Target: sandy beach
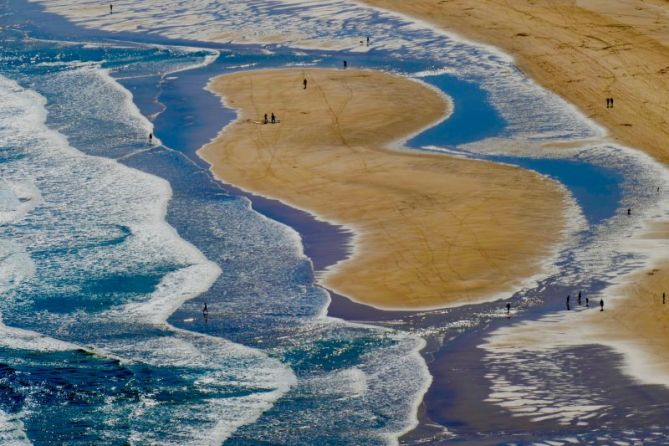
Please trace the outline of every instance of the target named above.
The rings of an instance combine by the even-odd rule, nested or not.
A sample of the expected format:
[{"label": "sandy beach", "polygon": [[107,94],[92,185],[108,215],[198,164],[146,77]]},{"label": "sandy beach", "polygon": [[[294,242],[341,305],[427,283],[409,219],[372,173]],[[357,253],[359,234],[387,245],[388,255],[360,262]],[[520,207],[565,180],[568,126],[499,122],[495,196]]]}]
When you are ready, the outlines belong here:
[{"label": "sandy beach", "polygon": [[[669,10],[661,0],[586,0],[555,2],[550,1],[462,0],[441,1],[437,0],[362,0],[367,4],[411,15],[468,38],[496,46],[513,55],[518,66],[532,78],[577,106],[593,119],[607,128],[613,140],[645,151],[665,164],[669,162],[667,114],[669,110]],[[606,109],[606,97],[614,97],[614,109]]]},{"label": "sandy beach", "polygon": [[[434,90],[422,84],[398,76],[369,71],[298,69],[238,73],[215,78],[209,88],[223,97],[227,106],[240,110],[237,121],[224,129],[217,139],[199,151],[218,178],[252,192],[277,199],[353,230],[355,246],[351,257],[327,271],[320,279],[323,285],[354,300],[384,308],[425,308],[472,302],[493,297],[497,293],[513,290],[525,279],[542,271],[542,262],[561,239],[564,226],[564,192],[556,183],[536,174],[516,168],[434,154],[417,153],[389,147],[391,143],[439,121],[449,113],[449,103]],[[263,115],[275,112],[281,123],[263,125]],[[308,89],[303,89],[303,78],[308,79]]]}]

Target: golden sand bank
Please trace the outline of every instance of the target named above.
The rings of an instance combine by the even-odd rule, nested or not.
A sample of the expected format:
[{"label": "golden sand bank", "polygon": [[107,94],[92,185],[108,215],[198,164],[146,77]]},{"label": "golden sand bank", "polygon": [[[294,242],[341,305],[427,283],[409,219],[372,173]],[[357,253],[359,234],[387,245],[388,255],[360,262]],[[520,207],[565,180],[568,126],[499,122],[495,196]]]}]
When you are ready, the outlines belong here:
[{"label": "golden sand bank", "polygon": [[[565,192],[555,183],[534,173],[516,168],[436,154],[418,153],[389,147],[393,142],[440,120],[450,111],[445,97],[423,84],[398,76],[377,72],[349,70],[294,69],[246,72],[218,77],[208,87],[224,98],[225,103],[239,111],[238,119],[199,152],[219,179],[264,196],[272,197],[354,230],[355,249],[351,256],[321,276],[321,284],[355,300],[383,308],[423,308],[470,302],[489,298],[496,293],[515,289],[523,280],[542,271],[541,262],[562,237]],[[275,112],[281,123],[263,125],[263,116]],[[308,89],[303,89],[303,78],[308,80]]]},{"label": "golden sand bank", "polygon": [[[469,38],[494,45],[513,55],[521,69],[544,86],[565,98],[608,129],[615,140],[629,146],[642,149],[664,163],[669,163],[669,12],[666,0],[410,0],[360,0],[365,3],[414,16]],[[606,97],[614,97],[614,109],[606,109]]]}]

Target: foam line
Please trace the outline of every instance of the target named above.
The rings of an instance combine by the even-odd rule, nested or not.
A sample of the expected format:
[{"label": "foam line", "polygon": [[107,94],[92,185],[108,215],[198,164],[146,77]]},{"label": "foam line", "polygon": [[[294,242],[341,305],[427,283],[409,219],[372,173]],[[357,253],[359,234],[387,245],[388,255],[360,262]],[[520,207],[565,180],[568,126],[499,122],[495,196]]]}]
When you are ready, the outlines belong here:
[{"label": "foam line", "polygon": [[[219,444],[240,426],[255,420],[291,387],[295,379],[290,369],[259,351],[223,340],[177,330],[165,325],[164,321],[177,306],[207,289],[220,273],[220,269],[193,246],[179,238],[175,230],[165,222],[167,203],[171,196],[171,187],[166,181],[124,166],[112,160],[84,155],[69,145],[66,137],[46,127],[46,99],[33,91],[24,89],[15,82],[0,76],[0,91],[7,100],[0,103],[0,136],[6,144],[26,151],[26,158],[0,165],[3,176],[18,177],[34,172],[43,201],[23,217],[30,220],[32,213],[40,213],[38,220],[57,217],[75,219],[76,234],[100,229],[106,221],[123,221],[131,234],[120,247],[126,251],[118,251],[126,265],[145,264],[150,259],[176,261],[185,267],[164,276],[156,291],[148,296],[148,300],[133,308],[154,311],[148,318],[150,323],[163,323],[163,331],[149,330],[128,346],[122,339],[101,337],[93,344],[84,346],[27,330],[0,325],[3,343],[7,347],[47,352],[80,349],[127,362],[139,362],[162,367],[202,367],[209,380],[204,389],[231,386],[263,389],[259,392],[235,398],[211,398],[203,405],[195,402],[170,408],[188,419],[205,418],[211,428],[186,433],[178,429],[167,433],[162,429],[139,430],[133,434],[140,444],[159,440],[163,444]],[[9,287],[21,282],[30,282],[31,286],[48,286],[49,274],[67,274],[75,266],[94,276],[100,268],[115,264],[105,257],[111,251],[86,252],[70,257],[59,267],[56,258],[37,266],[42,269],[39,278],[34,274],[35,264],[17,248],[8,246],[11,251],[0,264],[0,274]],[[141,321],[131,305],[96,314],[61,316],[53,315],[57,328],[70,323],[89,324],[94,328],[98,323],[141,326]],[[25,225],[26,236],[16,236],[17,240],[36,243],[29,231],[39,231],[38,243],[47,249],[60,243],[73,250],[80,241],[71,236],[71,220],[65,224],[57,219],[49,226]],[[104,71],[91,72],[89,67],[76,69],[63,75],[91,76],[114,86],[124,99],[121,103],[131,121],[127,125],[148,125],[130,98]],[[34,317],[35,326],[48,328],[48,320]],[[165,405],[157,404],[145,411],[163,413]],[[154,437],[159,431],[175,440]],[[169,421],[172,412],[166,412],[161,419]],[[71,337],[66,328],[61,335]],[[62,181],[65,170],[69,181]],[[58,202],[57,198],[73,201]],[[82,264],[73,266],[71,260]],[[49,265],[54,271],[45,270]]]}]

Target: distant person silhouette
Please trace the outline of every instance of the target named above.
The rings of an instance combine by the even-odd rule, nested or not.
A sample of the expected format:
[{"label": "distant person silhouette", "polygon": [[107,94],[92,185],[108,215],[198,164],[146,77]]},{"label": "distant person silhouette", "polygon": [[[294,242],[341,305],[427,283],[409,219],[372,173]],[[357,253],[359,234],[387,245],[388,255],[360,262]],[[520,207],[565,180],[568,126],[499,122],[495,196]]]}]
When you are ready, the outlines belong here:
[{"label": "distant person silhouette", "polygon": [[510,311],[511,305],[508,301],[506,304],[506,314],[509,315],[510,315]]},{"label": "distant person silhouette", "polygon": [[153,134],[151,133],[149,133],[149,143],[150,145],[153,141]]},{"label": "distant person silhouette", "polygon": [[586,296],[585,301],[586,307],[589,307],[589,298],[587,297]]},{"label": "distant person silhouette", "polygon": [[581,306],[582,300],[581,301],[582,296],[581,291],[579,291],[577,301],[579,306],[580,304]]},{"label": "distant person silhouette", "polygon": [[110,13],[111,15],[113,12],[113,4],[111,4],[109,5]]},{"label": "distant person silhouette", "polygon": [[628,208],[627,213],[628,216],[631,215],[631,208]]},{"label": "distant person silhouette", "polygon": [[566,299],[566,302],[567,310],[570,310],[570,295],[568,295]]},{"label": "distant person silhouette", "polygon": [[346,69],[347,67],[347,62],[345,59],[343,62],[343,68]]},{"label": "distant person silhouette", "polygon": [[664,291],[662,297],[663,304],[666,304],[666,294]]},{"label": "distant person silhouette", "polygon": [[600,300],[600,311],[604,311],[604,302],[602,297]]},{"label": "distant person silhouette", "polygon": [[269,120],[268,119],[268,115],[266,114],[264,114],[264,124],[268,124]]},{"label": "distant person silhouette", "polygon": [[369,48],[370,42],[370,36],[367,36],[366,39],[366,44]]},{"label": "distant person silhouette", "polygon": [[307,80],[305,77],[303,80],[303,89],[307,89]]},{"label": "distant person silhouette", "polygon": [[610,99],[610,108],[614,108],[614,99],[612,96]]},{"label": "distant person silhouette", "polygon": [[273,112],[271,114],[271,123],[274,124],[276,123],[276,118]]}]

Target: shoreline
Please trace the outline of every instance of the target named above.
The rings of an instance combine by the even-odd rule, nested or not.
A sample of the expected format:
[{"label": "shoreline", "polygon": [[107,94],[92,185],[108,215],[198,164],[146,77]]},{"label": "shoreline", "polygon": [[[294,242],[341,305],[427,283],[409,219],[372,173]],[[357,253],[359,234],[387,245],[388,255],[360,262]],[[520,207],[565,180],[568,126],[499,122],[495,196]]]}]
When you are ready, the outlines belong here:
[{"label": "shoreline", "polygon": [[[273,184],[273,190],[282,190],[286,187],[293,187],[293,190],[300,190],[299,194],[310,193],[312,187],[317,188],[317,193],[322,184],[315,183],[309,183],[309,181],[313,181],[314,174],[309,172],[310,167],[305,171],[300,171],[299,161],[295,158],[297,155],[290,151],[290,148],[285,148],[288,146],[281,146],[281,149],[275,148],[271,149],[264,155],[260,149],[256,152],[251,149],[247,148],[240,152],[234,152],[239,154],[234,156],[233,158],[229,158],[227,154],[225,156],[227,157],[225,163],[221,165],[221,159],[211,158],[216,157],[220,155],[214,155],[213,151],[215,146],[221,147],[220,140],[227,138],[231,127],[233,133],[235,132],[240,135],[240,127],[251,129],[252,127],[261,133],[255,133],[256,135],[253,140],[249,140],[246,144],[257,144],[265,138],[273,138],[272,134],[265,135],[265,131],[269,131],[274,127],[263,128],[262,124],[258,127],[253,127],[253,124],[249,124],[249,118],[242,106],[242,112],[234,123],[225,128],[214,142],[200,150],[198,154],[214,165],[213,169],[216,177],[226,183],[235,183],[238,188],[241,184],[242,189],[248,190],[251,189],[252,194],[266,196],[271,195],[271,198],[278,199],[292,207],[295,207],[305,209],[304,205],[299,203],[299,199],[295,203],[296,195],[292,195],[291,199],[289,195],[283,194],[278,194],[271,192],[266,186],[266,180]],[[365,305],[370,305],[378,309],[389,310],[395,310],[400,312],[404,311],[419,310],[425,310],[445,307],[455,305],[463,305],[481,301],[487,301],[493,299],[500,299],[500,292],[507,294],[512,291],[515,291],[518,284],[524,281],[524,279],[516,278],[514,277],[511,282],[506,282],[504,287],[497,287],[494,292],[486,288],[485,291],[477,292],[476,297],[469,295],[471,291],[465,291],[467,296],[465,299],[461,297],[455,300],[452,298],[442,298],[440,295],[439,301],[433,301],[430,305],[423,300],[420,304],[399,304],[398,306],[397,300],[385,300],[379,301],[378,299],[362,298],[359,296],[366,296],[371,292],[375,293],[378,288],[374,285],[366,284],[364,288],[365,292],[361,292],[359,288],[356,292],[355,287],[354,287],[352,292],[351,286],[347,284],[343,284],[337,277],[348,277],[355,273],[351,269],[351,265],[361,257],[367,256],[371,253],[373,254],[377,251],[368,247],[365,249],[360,248],[360,238],[363,238],[363,244],[368,243],[370,227],[364,225],[368,225],[370,223],[364,223],[362,228],[350,220],[350,213],[346,210],[338,217],[327,209],[319,208],[319,201],[315,199],[311,199],[309,202],[310,204],[305,207],[310,210],[308,212],[313,214],[314,208],[318,210],[315,213],[317,219],[333,222],[338,225],[343,223],[343,226],[347,228],[352,228],[358,235],[357,241],[354,237],[354,243],[351,257],[329,268],[323,275],[318,275],[322,278],[325,277],[325,280],[321,280],[321,285],[337,294],[342,294],[357,302],[363,301]],[[398,141],[402,141],[424,128],[434,125],[419,124],[417,128],[412,129],[408,132],[392,133],[397,136],[379,138],[375,137],[371,138],[372,144],[377,144],[373,141],[379,141],[380,146],[382,144],[393,148],[388,148],[380,150],[373,149],[374,157],[382,157],[384,163],[391,162],[390,166],[402,159],[406,156],[406,160],[398,162],[403,163],[409,162],[411,166],[417,163],[425,163],[426,160],[432,163],[436,162],[438,163],[447,164],[453,167],[448,167],[448,172],[452,172],[452,169],[457,168],[454,166],[461,166],[456,169],[462,169],[469,170],[474,169],[477,173],[479,169],[484,169],[480,171],[490,172],[482,175],[485,177],[492,175],[493,180],[489,180],[496,184],[495,189],[499,186],[498,182],[500,181],[504,182],[502,175],[510,175],[514,182],[517,181],[527,181],[527,177],[531,178],[532,184],[531,189],[538,187],[544,188],[549,187],[548,179],[533,172],[525,171],[517,168],[513,168],[508,166],[504,166],[482,161],[474,160],[451,159],[441,154],[432,154],[404,149],[397,150],[396,147]],[[400,82],[401,79],[407,87],[412,85],[416,85],[410,88],[421,88],[423,84],[415,80],[406,80],[405,78],[397,78],[397,81],[396,81],[394,76],[386,74],[364,71],[358,72],[351,70],[345,72],[337,70],[298,70],[273,70],[249,72],[244,75],[248,79],[252,79],[250,84],[254,86],[259,82],[263,82],[265,78],[272,78],[271,82],[275,84],[272,91],[276,90],[278,91],[286,87],[284,78],[287,76],[295,76],[299,77],[299,72],[306,73],[311,77],[318,76],[344,76],[344,72],[348,80],[345,82],[356,82],[356,97],[353,99],[358,101],[355,107],[361,107],[360,101],[357,96],[357,95],[364,96],[366,87],[364,82],[356,78],[364,78],[372,76],[376,79],[381,79],[385,82]],[[522,195],[514,195],[505,202],[507,204],[500,204],[504,210],[504,206],[509,206],[509,200],[518,199],[522,196],[522,208],[526,210],[528,206],[531,210],[527,217],[519,217],[526,214],[516,214],[515,211],[509,211],[516,217],[512,217],[521,220],[514,220],[514,224],[520,224],[524,225],[524,236],[527,236],[528,232],[533,236],[532,232],[526,223],[522,223],[524,218],[529,218],[535,211],[533,208],[536,202],[533,193],[539,193],[543,194],[544,189],[541,189],[541,192],[533,192],[528,195],[527,191],[525,190]],[[354,145],[349,149],[345,150],[352,150],[351,153],[355,154],[356,159],[361,159],[362,165],[364,169],[367,169],[363,181],[367,181],[370,174],[373,178],[379,177],[376,173],[379,167],[368,167],[369,165],[373,166],[377,166],[377,164],[367,164],[370,163],[379,163],[376,159],[372,160],[366,153],[366,149],[361,146]],[[345,161],[345,158],[338,158],[342,155],[336,154],[331,156],[331,153],[326,153],[325,158],[319,158],[323,153],[312,153],[315,152],[332,150],[336,150],[336,144],[333,146],[335,149],[326,149],[334,143],[330,140],[323,145],[324,149],[317,148],[305,154],[306,158],[315,157],[322,160],[316,165],[316,171],[318,171],[323,162],[328,163],[349,163],[351,161]],[[298,181],[289,176],[284,180],[278,180],[276,179],[282,175],[282,166],[284,162],[291,162],[290,169],[297,169],[299,181],[307,183],[301,184],[295,189],[294,181]],[[500,246],[494,243],[500,243],[500,237],[502,239],[501,243],[507,243],[508,237],[502,236],[505,230],[509,227],[501,229],[502,233],[498,233],[500,221],[496,220],[498,227],[495,228],[494,234],[496,234],[493,239],[482,239],[485,240],[492,240],[493,246]],[[218,78],[213,84],[219,82],[218,88],[210,86],[209,88],[220,90],[220,82],[228,81],[231,79],[237,82],[236,87],[238,91],[241,88],[238,82],[244,82],[238,79],[242,76],[234,75],[227,75],[222,78]],[[470,191],[474,193],[474,197],[479,196],[476,200],[480,200],[485,196],[491,193],[492,189],[487,188],[487,192],[474,192],[476,189],[471,189],[472,185],[469,182]],[[355,142],[354,144],[364,144],[365,138],[361,139],[359,143],[357,138],[362,138],[362,137],[358,130],[352,130],[356,127],[351,127],[351,131]],[[563,205],[559,205],[559,213],[560,217],[556,218],[559,222],[565,219]],[[238,168],[228,167],[235,164],[236,160],[240,160],[244,166],[242,170],[235,170]],[[448,174],[442,172],[438,175],[446,175],[447,181],[450,175],[451,181],[443,184],[449,184],[451,188],[455,184],[452,182],[453,174]],[[557,193],[555,192],[561,189],[551,181],[550,186],[551,194]],[[232,101],[226,96],[226,106],[237,108],[234,103],[235,99],[234,97]],[[349,186],[344,186],[344,190],[348,190],[347,194],[357,194],[361,192],[359,190],[347,188]],[[261,177],[267,173],[268,171],[271,175],[260,182],[259,182],[252,177],[256,176]],[[262,101],[262,97],[261,94],[253,94],[254,101]],[[499,204],[499,199],[504,203],[505,198],[495,194],[495,202]],[[356,182],[360,181],[364,177],[353,176],[349,181]],[[249,164],[247,159],[249,156],[254,157],[261,157],[256,161],[254,161]],[[558,243],[557,238],[553,238],[552,241],[548,243],[551,247]],[[378,204],[373,204],[371,212],[368,207],[364,207],[367,213],[374,212],[374,206],[378,206]],[[542,244],[541,255],[542,258],[548,257]],[[362,197],[371,196],[364,188],[362,191]],[[555,209],[550,206],[544,206],[541,211],[548,212],[548,209]],[[329,175],[326,171],[322,171],[319,175],[327,177]],[[220,168],[228,169],[223,176],[221,175]],[[477,263],[475,269],[479,270],[482,268],[482,264]],[[441,226],[445,220],[447,225],[449,224],[448,220],[441,219],[439,223]],[[431,119],[433,123],[443,121],[443,117],[437,120]],[[327,201],[324,196],[319,196],[320,202]],[[376,125],[386,125],[382,122],[379,122],[371,121]],[[398,113],[401,115],[404,111],[394,110],[391,113]],[[515,239],[516,235],[514,234],[504,233],[507,235]],[[295,170],[288,170],[289,174],[294,176]],[[405,244],[402,249],[406,250],[410,248],[410,246]],[[458,181],[465,181],[462,176],[458,176]],[[534,250],[532,256],[537,256],[540,254]],[[291,144],[298,144],[300,143],[290,139]],[[503,258],[495,257],[501,260],[495,260],[495,263],[499,261],[504,262]],[[402,169],[395,164],[394,168],[398,172],[401,172],[396,169]],[[366,201],[369,203],[378,203],[377,199],[372,201]],[[311,126],[319,124],[316,122],[310,121]],[[338,183],[328,183],[331,188]],[[353,282],[361,283],[361,280],[352,279]],[[561,202],[564,190],[560,194],[560,198],[559,202]],[[554,216],[555,210],[549,212],[553,218]],[[519,257],[515,257],[514,262],[520,261]],[[387,108],[392,107],[391,105],[387,104],[383,107]],[[261,164],[261,168],[256,165],[257,161]],[[483,241],[481,247],[486,245],[487,242]],[[281,124],[276,128],[278,129],[286,124]],[[477,176],[481,177],[481,174],[468,174]],[[479,236],[483,236],[484,233],[478,232]],[[391,254],[390,261],[394,261],[392,255],[394,254]],[[537,274],[544,272],[543,267],[541,271],[537,272]],[[504,252],[508,255],[509,251],[504,249]],[[470,285],[463,285],[467,282],[465,282],[457,287]],[[340,116],[336,119],[347,119]],[[545,196],[542,197],[542,202],[546,200]],[[369,200],[372,198],[361,198],[364,200]],[[397,234],[397,230],[393,230],[393,234]],[[425,280],[426,276],[422,276],[421,280]],[[400,281],[395,281],[392,283],[403,283]],[[273,107],[281,107],[279,105],[275,104]],[[354,108],[357,114],[360,110]],[[292,116],[294,117],[298,112],[294,112]],[[443,177],[439,177],[439,181],[442,181]],[[436,210],[437,208],[430,207],[430,209]],[[366,101],[370,99],[369,97],[365,97]],[[231,148],[233,152],[238,149]],[[421,174],[424,176],[429,174],[429,169],[427,174]],[[339,217],[344,216],[344,221]],[[433,91],[433,87],[430,87],[430,91]],[[388,165],[384,165],[384,171]],[[342,175],[341,171],[336,175]],[[327,191],[327,195],[333,192]],[[479,215],[475,211],[473,215]],[[562,234],[562,228],[558,233]],[[410,286],[416,286],[413,282]],[[343,125],[350,125],[350,123],[346,123]],[[312,184],[312,186],[307,186],[306,184]],[[425,186],[434,188],[436,186]],[[519,206],[519,204],[515,204],[512,206]],[[335,278],[334,282],[332,279],[333,275]],[[345,136],[340,137],[346,140]],[[273,106],[268,106],[270,110]],[[238,138],[244,138],[244,136],[240,136]],[[432,183],[422,183],[427,185]],[[335,198],[336,196],[337,190],[335,190]],[[500,256],[498,252],[495,256]],[[374,268],[374,263],[370,265]],[[534,278],[535,274],[530,275]],[[275,95],[280,93],[271,93]],[[321,131],[327,131],[327,129],[325,130],[321,129]],[[236,169],[231,172],[230,169]],[[377,181],[383,181],[382,178]],[[464,287],[463,291],[468,289]],[[485,195],[478,196],[482,193]],[[298,150],[306,150],[301,148]],[[294,165],[297,161],[298,165]],[[324,211],[326,215],[322,215]],[[481,223],[473,223],[477,225]],[[560,239],[564,236],[560,235]],[[499,263],[495,264],[499,267]],[[387,267],[383,270],[387,271]],[[523,277],[527,277],[526,273]],[[291,81],[296,83],[296,80]],[[386,116],[393,116],[392,115],[384,115]],[[364,130],[369,133],[369,130]],[[247,150],[252,150],[251,153]],[[203,151],[206,154],[202,155]],[[299,112],[304,114],[306,112]],[[302,155],[299,156],[301,160]],[[341,186],[337,186],[336,187],[341,188]],[[387,216],[389,214],[382,214]],[[541,220],[545,222],[548,220]],[[363,114],[368,112],[364,111]],[[501,225],[504,226],[505,222]],[[338,85],[337,83],[332,85]],[[275,130],[278,132],[281,130]],[[241,135],[244,135],[243,131]],[[282,153],[279,155],[276,153]],[[265,157],[270,156],[270,158]],[[268,162],[272,164],[267,164]],[[479,220],[474,220],[475,222]],[[355,268],[360,268],[359,266]],[[407,288],[408,290],[412,288]]]}]

